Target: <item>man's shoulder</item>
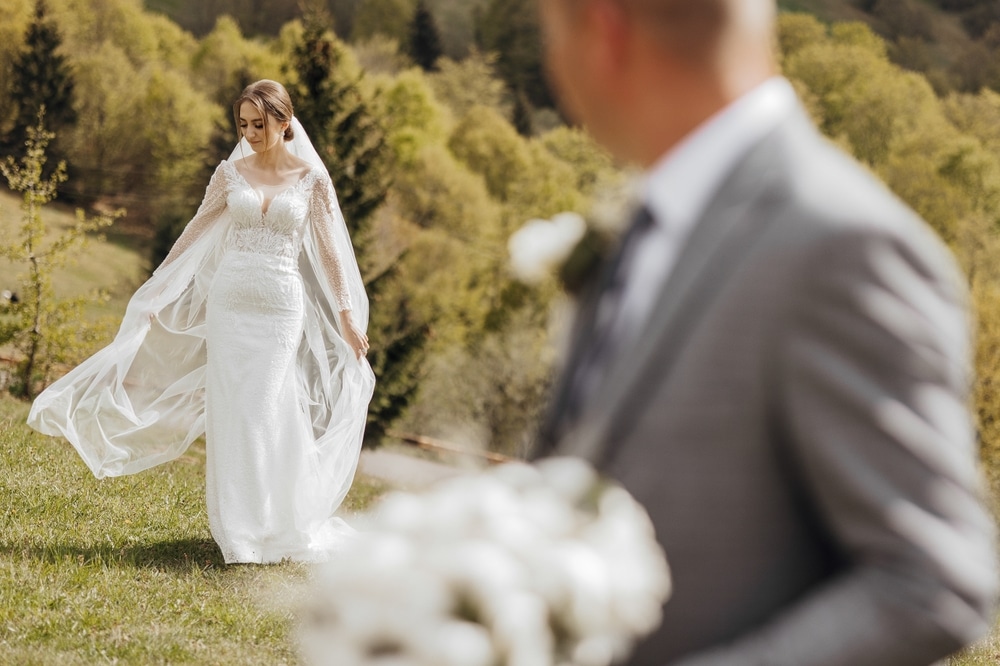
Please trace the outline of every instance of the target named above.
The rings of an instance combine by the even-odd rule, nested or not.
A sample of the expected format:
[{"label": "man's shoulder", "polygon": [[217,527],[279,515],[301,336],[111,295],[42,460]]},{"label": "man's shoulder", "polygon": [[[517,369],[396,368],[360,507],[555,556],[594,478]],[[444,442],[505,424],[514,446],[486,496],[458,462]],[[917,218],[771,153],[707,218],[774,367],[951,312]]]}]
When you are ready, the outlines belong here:
[{"label": "man's shoulder", "polygon": [[781,193],[782,223],[780,233],[812,238],[819,243],[822,239],[845,235],[895,238],[904,244],[935,255],[948,262],[952,261],[939,234],[883,182],[868,166],[861,163],[819,133],[811,124],[801,123],[769,138],[774,143],[772,160]]}]

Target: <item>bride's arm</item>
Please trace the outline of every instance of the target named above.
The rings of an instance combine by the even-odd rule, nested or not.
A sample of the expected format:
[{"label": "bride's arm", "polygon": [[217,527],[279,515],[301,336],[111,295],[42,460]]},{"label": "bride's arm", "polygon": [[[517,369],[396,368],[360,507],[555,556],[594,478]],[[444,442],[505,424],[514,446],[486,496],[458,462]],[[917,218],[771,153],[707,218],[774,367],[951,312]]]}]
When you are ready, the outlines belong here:
[{"label": "bride's arm", "polygon": [[368,348],[368,339],[366,334],[356,326],[351,317],[352,305],[343,263],[330,229],[334,219],[334,192],[328,176],[317,179],[313,186],[310,207],[310,222],[314,230],[320,259],[332,289],[345,339],[359,357],[365,354]]},{"label": "bride's arm", "polygon": [[203,199],[196,214],[187,225],[161,264],[156,270],[158,271],[172,262],[193,244],[218,218],[225,209],[228,192],[228,179],[225,172],[225,162],[219,164],[212,176]]}]

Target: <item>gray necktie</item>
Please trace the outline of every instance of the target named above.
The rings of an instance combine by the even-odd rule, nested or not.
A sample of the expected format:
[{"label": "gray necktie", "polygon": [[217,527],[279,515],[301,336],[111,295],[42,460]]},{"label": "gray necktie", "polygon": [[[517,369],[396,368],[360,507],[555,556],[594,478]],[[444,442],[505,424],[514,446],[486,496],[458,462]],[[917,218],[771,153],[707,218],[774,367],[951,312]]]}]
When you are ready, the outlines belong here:
[{"label": "gray necktie", "polygon": [[619,351],[620,338],[616,338],[613,334],[621,309],[624,291],[631,265],[643,240],[653,225],[653,217],[644,205],[636,211],[629,227],[623,237],[617,253],[605,272],[593,318],[591,329],[578,356],[576,366],[570,370],[573,374],[569,396],[567,400],[566,416],[569,422],[575,421],[585,407],[594,397]]}]

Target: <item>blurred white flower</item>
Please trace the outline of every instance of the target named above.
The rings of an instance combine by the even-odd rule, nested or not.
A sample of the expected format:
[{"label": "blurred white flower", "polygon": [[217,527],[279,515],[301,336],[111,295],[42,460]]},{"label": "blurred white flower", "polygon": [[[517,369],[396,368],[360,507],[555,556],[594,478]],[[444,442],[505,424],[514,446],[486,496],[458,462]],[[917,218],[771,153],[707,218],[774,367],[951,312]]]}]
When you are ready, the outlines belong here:
[{"label": "blurred white flower", "polygon": [[498,467],[485,474],[454,478],[421,495],[392,493],[368,515],[369,529],[336,558],[316,571],[314,590],[304,608],[298,631],[304,663],[320,666],[606,666],[625,657],[636,639],[652,631],[660,621],[661,606],[670,591],[669,573],[646,512],[626,491],[601,479],[588,465],[576,459],[550,459],[534,465],[515,463]]},{"label": "blurred white flower", "polygon": [[510,237],[508,244],[513,272],[522,281],[532,283],[540,282],[568,258],[574,247],[583,237],[586,231],[586,223],[580,215],[569,211],[555,215],[551,220],[532,219],[526,223]]}]

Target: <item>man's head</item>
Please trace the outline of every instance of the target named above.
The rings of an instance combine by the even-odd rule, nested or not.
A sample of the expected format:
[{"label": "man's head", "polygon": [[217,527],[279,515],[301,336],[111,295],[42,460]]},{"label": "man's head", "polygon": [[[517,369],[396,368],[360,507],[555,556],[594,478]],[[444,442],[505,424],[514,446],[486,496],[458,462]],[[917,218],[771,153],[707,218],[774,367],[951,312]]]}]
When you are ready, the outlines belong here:
[{"label": "man's head", "polygon": [[698,124],[772,74],[771,39],[774,10],[774,0],[539,0],[549,73],[567,114],[587,127],[596,138],[620,158],[646,165],[652,162]]}]

